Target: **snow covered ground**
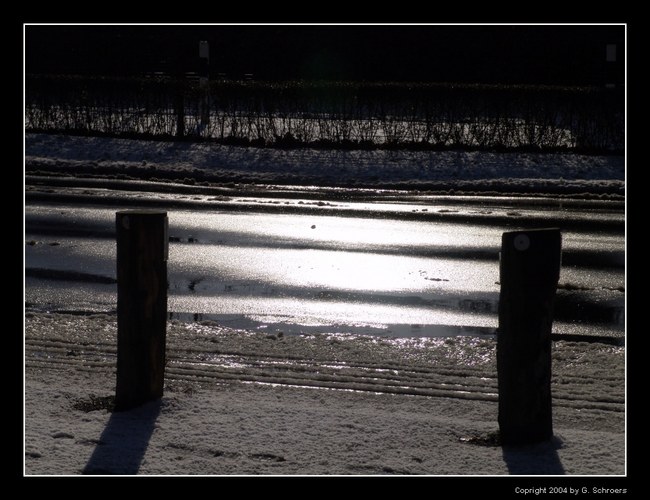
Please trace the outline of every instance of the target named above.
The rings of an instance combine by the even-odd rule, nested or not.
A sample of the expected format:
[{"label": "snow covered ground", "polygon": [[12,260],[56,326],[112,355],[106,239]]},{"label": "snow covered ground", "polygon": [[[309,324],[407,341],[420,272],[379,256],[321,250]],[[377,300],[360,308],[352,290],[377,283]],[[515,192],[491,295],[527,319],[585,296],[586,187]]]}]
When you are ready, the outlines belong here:
[{"label": "snow covered ground", "polygon": [[208,178],[220,181],[318,185],[408,188],[415,189],[503,191],[510,192],[579,192],[624,194],[625,160],[623,156],[592,156],[569,154],[465,152],[459,151],[424,151],[281,149],[268,149],[227,146],[210,143],[171,142],[40,134],[27,134],[25,142],[26,165],[30,170],[71,168],[90,173],[106,172],[155,177],[169,172],[201,179]]},{"label": "snow covered ground", "polygon": [[[30,475],[123,474],[204,475],[539,475],[621,475],[626,474],[625,348],[598,343],[556,341],[553,346],[554,441],[536,446],[506,449],[490,440],[497,428],[497,389],[494,339],[474,337],[422,338],[383,338],[351,334],[294,336],[225,329],[209,322],[196,323],[169,322],[165,396],[162,400],[128,412],[112,413],[106,409],[115,390],[116,322],[112,315],[75,316],[29,312],[25,319],[25,474]],[[623,157],[517,153],[289,150],[244,148],[203,143],[173,143],[27,133],[25,140],[26,171],[44,170],[154,178],[170,174],[197,180],[359,187],[385,187],[551,193],[587,193],[624,196],[625,162]]]},{"label": "snow covered ground", "polygon": [[498,429],[494,340],[471,337],[391,339],[354,335],[281,336],[225,329],[210,323],[169,322],[165,396],[161,400],[127,412],[111,413],[105,407],[115,389],[116,321],[112,315],[72,316],[28,313],[26,319],[25,473],[29,475],[126,474],[181,475],[528,475],[621,475],[626,473],[626,451],[624,397],[624,348],[595,343],[554,342],[553,351],[554,440],[549,443],[519,448],[496,447],[489,437]]}]

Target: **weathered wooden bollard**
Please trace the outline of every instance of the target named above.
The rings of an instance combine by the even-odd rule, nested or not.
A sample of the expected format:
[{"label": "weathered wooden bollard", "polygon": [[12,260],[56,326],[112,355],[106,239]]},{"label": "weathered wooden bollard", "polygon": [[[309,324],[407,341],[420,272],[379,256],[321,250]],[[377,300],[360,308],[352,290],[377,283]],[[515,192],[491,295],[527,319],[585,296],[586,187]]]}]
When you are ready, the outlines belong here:
[{"label": "weathered wooden bollard", "polygon": [[118,324],[118,343],[115,409],[119,411],[129,409],[163,396],[167,309],[167,259],[168,239],[167,234],[168,220],[166,212],[141,210],[116,212],[118,302],[117,306]]},{"label": "weathered wooden bollard", "polygon": [[539,229],[503,233],[500,263],[500,274],[499,325],[497,337],[497,359],[499,402],[499,423],[501,443],[505,445],[516,445],[531,444],[548,440],[553,437],[551,394],[551,337],[554,299],[560,272],[561,260],[561,235],[559,229]]}]

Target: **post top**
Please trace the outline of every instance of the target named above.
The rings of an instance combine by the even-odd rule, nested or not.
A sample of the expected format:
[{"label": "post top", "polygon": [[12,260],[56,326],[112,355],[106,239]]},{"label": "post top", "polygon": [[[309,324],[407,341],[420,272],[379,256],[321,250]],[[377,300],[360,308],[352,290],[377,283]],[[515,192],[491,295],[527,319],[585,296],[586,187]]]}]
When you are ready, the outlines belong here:
[{"label": "post top", "polygon": [[535,228],[531,229],[522,229],[511,231],[504,232],[503,235],[517,235],[523,233],[545,233],[560,232],[560,228]]},{"label": "post top", "polygon": [[145,209],[130,209],[128,210],[122,210],[116,212],[116,216],[124,216],[128,215],[129,216],[139,215],[162,216],[166,216],[167,212],[163,210]]}]

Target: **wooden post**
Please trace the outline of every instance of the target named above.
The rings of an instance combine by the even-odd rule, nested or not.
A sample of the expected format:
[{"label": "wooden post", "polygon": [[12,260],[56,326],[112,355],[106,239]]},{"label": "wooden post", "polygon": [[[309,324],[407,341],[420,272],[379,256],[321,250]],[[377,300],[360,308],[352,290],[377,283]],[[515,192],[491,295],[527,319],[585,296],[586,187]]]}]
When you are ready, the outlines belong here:
[{"label": "wooden post", "polygon": [[183,138],[185,135],[185,123],[184,92],[184,81],[180,76],[175,83],[174,106],[174,112],[176,116],[176,132],[175,134],[177,138]]},{"label": "wooden post", "polygon": [[120,211],[116,214],[117,264],[118,297],[117,302],[118,334],[117,375],[115,409],[119,411],[129,409],[163,396],[167,309],[167,234],[168,220],[166,212],[141,210],[135,211]]},{"label": "wooden post", "polygon": [[499,413],[498,418],[502,445],[517,445],[530,444],[550,440],[553,434],[551,396],[551,338],[554,299],[560,272],[561,260],[561,235],[559,229],[540,229],[503,233],[500,263],[500,276],[499,325],[497,337],[497,359],[499,402]]},{"label": "wooden post", "polygon": [[210,72],[209,69],[209,41],[199,41],[199,57],[200,61],[199,80],[200,94],[199,106],[200,122],[198,128],[198,135],[202,136],[209,126],[210,116],[209,81]]}]

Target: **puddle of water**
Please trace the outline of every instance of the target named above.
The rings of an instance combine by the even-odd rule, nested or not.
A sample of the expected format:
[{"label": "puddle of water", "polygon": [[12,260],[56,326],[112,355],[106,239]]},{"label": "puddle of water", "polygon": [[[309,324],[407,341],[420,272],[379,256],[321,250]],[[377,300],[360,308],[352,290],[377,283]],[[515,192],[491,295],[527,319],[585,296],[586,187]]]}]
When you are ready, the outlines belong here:
[{"label": "puddle of water", "polygon": [[273,322],[257,320],[255,318],[236,314],[228,315],[176,312],[169,312],[169,319],[190,322],[212,321],[220,325],[238,330],[252,330],[276,335],[280,333],[288,335],[315,334],[353,334],[392,337],[440,337],[470,335],[475,336],[494,336],[497,328],[486,326],[446,325],[438,324],[364,324],[360,323],[352,324],[328,324],[315,322],[311,323]]}]

